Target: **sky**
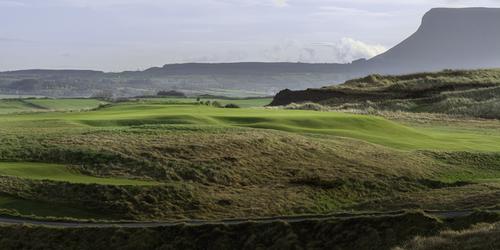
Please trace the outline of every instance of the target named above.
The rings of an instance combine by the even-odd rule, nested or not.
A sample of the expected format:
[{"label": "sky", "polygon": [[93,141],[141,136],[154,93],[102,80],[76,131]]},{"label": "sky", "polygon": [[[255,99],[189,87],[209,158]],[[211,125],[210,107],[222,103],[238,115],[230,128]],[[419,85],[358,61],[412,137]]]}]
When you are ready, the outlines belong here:
[{"label": "sky", "polygon": [[500,0],[410,0],[187,0],[0,0],[0,71],[37,68],[56,69],[91,69],[108,71],[139,70],[171,63],[198,62],[238,62],[243,61],[333,63],[344,63],[361,58],[369,58],[384,52],[416,31],[424,14],[433,7],[500,7]]}]

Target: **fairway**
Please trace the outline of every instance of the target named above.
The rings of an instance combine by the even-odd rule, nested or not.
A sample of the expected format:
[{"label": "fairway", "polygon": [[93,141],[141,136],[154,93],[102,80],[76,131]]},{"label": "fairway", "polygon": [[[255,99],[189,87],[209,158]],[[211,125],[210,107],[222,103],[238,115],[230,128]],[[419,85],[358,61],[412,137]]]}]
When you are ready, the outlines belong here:
[{"label": "fairway", "polygon": [[67,124],[68,128],[75,127],[121,127],[153,124],[180,125],[206,125],[222,127],[242,127],[278,130],[295,133],[306,134],[314,134],[345,137],[357,139],[402,150],[414,150],[425,149],[463,151],[500,151],[500,134],[496,133],[485,134],[469,130],[434,128],[415,128],[399,124],[380,117],[334,112],[326,112],[291,110],[257,108],[243,109],[223,109],[191,104],[137,103],[130,102],[113,105],[96,111],[84,112],[62,113],[57,112],[25,114],[1,117],[0,123],[4,128],[21,126],[26,127],[37,127],[43,121],[43,126],[48,126],[52,123],[57,124]]},{"label": "fairway", "polygon": [[92,109],[98,107],[100,104],[107,103],[102,101],[94,99],[26,99],[25,102],[33,106],[38,107],[42,109],[59,111],[74,110],[85,110]]},{"label": "fairway", "polygon": [[73,111],[88,110],[96,108],[100,105],[107,103],[94,99],[59,99],[39,98],[41,99],[33,98],[27,99],[0,99],[0,114],[22,113],[33,112],[61,111]]},{"label": "fairway", "polygon": [[18,162],[0,162],[0,175],[16,177],[35,180],[48,180],[53,181],[86,184],[116,185],[156,185],[159,183],[146,181],[113,178],[100,178],[88,176],[72,172],[68,168],[63,165],[38,163]]}]

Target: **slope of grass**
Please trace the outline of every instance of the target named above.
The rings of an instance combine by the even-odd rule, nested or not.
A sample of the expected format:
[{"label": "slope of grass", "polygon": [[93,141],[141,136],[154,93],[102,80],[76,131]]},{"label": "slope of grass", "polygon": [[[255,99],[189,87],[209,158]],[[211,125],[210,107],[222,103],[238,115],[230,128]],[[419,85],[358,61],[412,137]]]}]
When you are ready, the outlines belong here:
[{"label": "slope of grass", "polygon": [[358,139],[403,150],[426,149],[451,150],[500,151],[500,134],[494,134],[486,135],[465,130],[455,129],[412,128],[379,117],[332,112],[323,112],[288,110],[262,109],[220,109],[198,105],[184,104],[124,103],[97,111],[80,113],[51,113],[20,115],[7,117],[1,122],[5,127],[23,124],[22,126],[34,126],[41,121],[62,121],[79,126],[89,125],[98,127],[107,126],[126,126],[152,124],[203,125],[221,126],[225,127],[232,126],[279,130],[296,133],[320,134],[347,137]]},{"label": "slope of grass", "polygon": [[159,183],[144,181],[113,178],[100,178],[88,176],[77,173],[62,165],[37,163],[21,162],[0,162],[0,175],[17,177],[35,180],[47,180],[65,182],[73,183],[90,184],[115,185],[155,185]]},{"label": "slope of grass", "polygon": [[22,101],[44,109],[51,110],[65,111],[68,110],[85,110],[92,109],[97,107],[104,102],[99,100],[93,99],[27,99]]},{"label": "slope of grass", "polygon": [[[225,99],[215,98],[201,97],[198,101],[204,102],[208,101],[213,102],[215,101],[220,103],[221,105],[232,104],[236,104],[242,108],[261,107],[268,105],[272,100],[272,98],[258,98],[236,99]],[[150,103],[155,103],[159,104],[164,103],[174,103],[193,104],[198,102],[197,98],[185,98],[165,97],[160,98],[146,98],[140,100]]]},{"label": "slope of grass", "polygon": [[49,99],[43,98],[41,99],[30,98],[26,99],[0,99],[0,114],[23,113],[27,112],[54,111],[72,111],[87,110],[96,108],[104,102],[94,99]]},{"label": "slope of grass", "polygon": [[28,105],[21,100],[15,99],[0,99],[0,114],[18,113],[21,112],[29,112],[37,110],[37,109]]}]

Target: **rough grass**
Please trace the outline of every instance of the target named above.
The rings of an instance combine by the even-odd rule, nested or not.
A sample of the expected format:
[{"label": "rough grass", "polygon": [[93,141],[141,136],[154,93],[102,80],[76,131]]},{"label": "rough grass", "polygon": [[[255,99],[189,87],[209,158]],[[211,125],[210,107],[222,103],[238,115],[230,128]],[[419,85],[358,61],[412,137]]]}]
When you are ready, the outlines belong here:
[{"label": "rough grass", "polygon": [[500,239],[498,236],[500,233],[500,224],[489,224],[481,223],[483,224],[478,224],[468,229],[456,231],[450,230],[442,231],[438,236],[424,237],[420,236],[415,238],[401,247],[394,248],[394,250],[446,250],[461,249],[465,250],[480,249],[500,249]]},{"label": "rough grass", "polygon": [[89,211],[82,208],[72,207],[59,204],[55,207],[53,203],[27,200],[18,198],[8,195],[0,194],[0,214],[5,215],[25,216],[29,217],[33,216],[42,217],[51,217],[55,218],[63,216],[64,217],[80,219],[106,219],[108,215],[95,211]]},{"label": "rough grass", "polygon": [[286,105],[290,103],[315,102],[332,108],[345,110],[354,109],[370,111],[397,111],[423,113],[436,113],[493,119],[500,119],[499,105],[500,101],[500,69],[486,70],[454,71],[448,70],[440,72],[393,76],[372,75],[362,78],[348,81],[344,84],[317,89],[310,89],[302,91],[282,91],[273,100],[272,105]]}]

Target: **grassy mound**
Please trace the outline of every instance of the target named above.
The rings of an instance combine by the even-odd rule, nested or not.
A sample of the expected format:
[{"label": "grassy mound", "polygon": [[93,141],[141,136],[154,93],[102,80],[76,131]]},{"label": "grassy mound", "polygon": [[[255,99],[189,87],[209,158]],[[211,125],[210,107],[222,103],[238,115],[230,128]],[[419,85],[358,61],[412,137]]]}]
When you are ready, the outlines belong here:
[{"label": "grassy mound", "polygon": [[341,85],[302,91],[284,91],[277,95],[273,101],[272,105],[286,105],[294,102],[298,103],[305,102],[316,102],[337,109],[350,109],[395,111],[441,113],[456,115],[499,119],[500,115],[498,111],[500,100],[500,70],[454,71],[448,70],[435,73],[424,73],[396,76],[371,75],[363,78],[351,80]]}]

